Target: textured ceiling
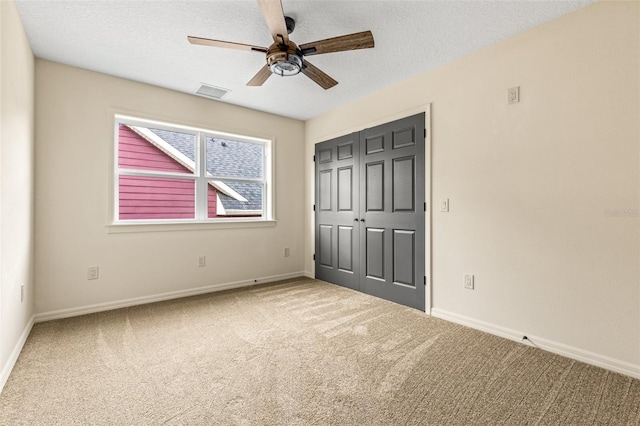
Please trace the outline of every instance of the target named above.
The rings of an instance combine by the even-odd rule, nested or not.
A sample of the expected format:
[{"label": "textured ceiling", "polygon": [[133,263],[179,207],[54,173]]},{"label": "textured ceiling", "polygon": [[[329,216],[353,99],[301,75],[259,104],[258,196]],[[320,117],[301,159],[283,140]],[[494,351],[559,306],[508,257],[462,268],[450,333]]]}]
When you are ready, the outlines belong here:
[{"label": "textured ceiling", "polygon": [[202,82],[230,90],[221,101],[298,119],[305,120],[343,104],[487,46],[589,4],[593,1],[351,1],[282,0],[284,13],[297,21],[291,39],[298,44],[368,30],[373,32],[376,48],[308,57],[309,61],[340,82],[326,92],[302,74],[291,77],[272,77],[261,87],[246,87],[246,83],[265,63],[264,54],[253,52],[192,45],[187,42],[187,35],[265,46],[272,40],[256,0],[214,1],[177,0],[173,1],[141,1],[121,0],[101,1],[17,0],[16,4],[36,57],[193,94]]}]

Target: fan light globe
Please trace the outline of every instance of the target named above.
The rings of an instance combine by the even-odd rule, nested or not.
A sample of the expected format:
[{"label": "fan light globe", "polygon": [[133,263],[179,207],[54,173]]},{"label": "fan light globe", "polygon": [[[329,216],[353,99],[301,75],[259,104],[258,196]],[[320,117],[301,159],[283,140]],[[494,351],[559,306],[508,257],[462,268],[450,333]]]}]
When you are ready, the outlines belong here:
[{"label": "fan light globe", "polygon": [[297,74],[302,71],[302,60],[299,56],[290,54],[285,57],[273,62],[270,66],[272,73],[282,76],[292,76]]}]

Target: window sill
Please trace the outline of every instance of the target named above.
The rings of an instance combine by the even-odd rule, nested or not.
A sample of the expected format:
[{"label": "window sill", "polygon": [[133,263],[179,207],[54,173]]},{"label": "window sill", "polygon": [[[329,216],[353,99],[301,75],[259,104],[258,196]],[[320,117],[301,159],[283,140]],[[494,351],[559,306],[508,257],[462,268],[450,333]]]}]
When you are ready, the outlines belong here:
[{"label": "window sill", "polygon": [[215,222],[173,222],[155,223],[151,222],[145,223],[118,223],[106,226],[106,231],[108,234],[127,233],[163,232],[184,231],[196,231],[222,229],[242,229],[253,228],[276,227],[277,220],[230,220],[228,221],[220,220]]}]

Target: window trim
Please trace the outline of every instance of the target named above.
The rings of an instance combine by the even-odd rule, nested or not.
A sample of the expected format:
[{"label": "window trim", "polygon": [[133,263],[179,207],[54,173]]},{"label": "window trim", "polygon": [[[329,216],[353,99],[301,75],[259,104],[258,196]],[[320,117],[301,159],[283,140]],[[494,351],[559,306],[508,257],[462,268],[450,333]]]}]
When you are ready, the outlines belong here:
[{"label": "window trim", "polygon": [[[226,228],[269,226],[275,224],[273,180],[273,139],[243,135],[201,127],[143,118],[112,111],[113,127],[112,151],[113,157],[110,180],[112,189],[111,193],[109,233],[151,231],[193,228],[196,224],[198,229],[211,229],[220,226]],[[209,181],[221,180],[221,177],[199,173],[200,161],[206,154],[206,141],[207,137],[263,145],[263,178],[229,178],[229,180],[252,181],[263,183],[263,208],[260,215],[255,215],[256,211],[251,211],[252,215],[248,217],[226,217],[208,218],[207,192]],[[118,163],[119,124],[193,134],[196,138],[196,159],[192,174],[150,170],[128,169],[120,169]],[[119,179],[120,175],[133,176],[166,177],[195,181],[195,219],[119,219]]]}]

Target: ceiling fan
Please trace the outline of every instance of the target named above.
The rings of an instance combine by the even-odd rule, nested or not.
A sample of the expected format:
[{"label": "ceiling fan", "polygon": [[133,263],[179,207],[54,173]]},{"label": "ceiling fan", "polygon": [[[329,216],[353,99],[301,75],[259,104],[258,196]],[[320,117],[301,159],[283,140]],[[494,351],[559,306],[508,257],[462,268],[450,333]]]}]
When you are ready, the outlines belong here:
[{"label": "ceiling fan", "polygon": [[365,31],[303,44],[297,45],[289,39],[289,34],[295,29],[295,22],[292,18],[284,16],[281,0],[258,0],[263,15],[274,41],[268,48],[232,42],[188,36],[188,41],[193,44],[252,51],[266,53],[266,63],[246,85],[251,86],[260,86],[273,74],[284,76],[290,76],[302,73],[326,90],[339,83],[306,60],[305,56],[369,48],[374,48],[374,40],[371,31]]}]

